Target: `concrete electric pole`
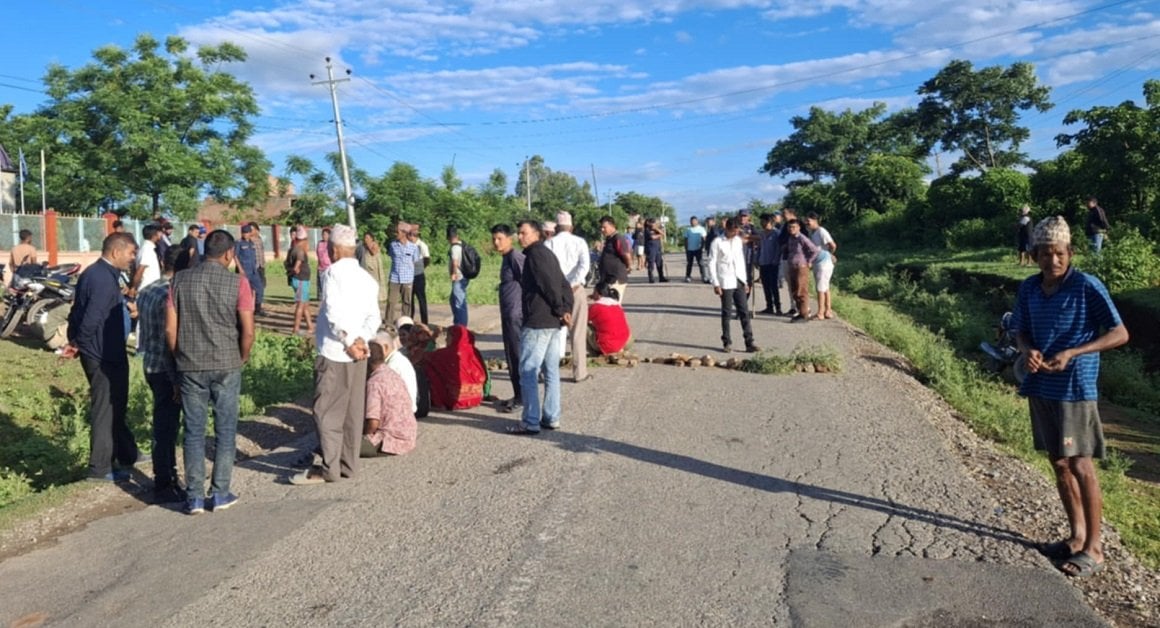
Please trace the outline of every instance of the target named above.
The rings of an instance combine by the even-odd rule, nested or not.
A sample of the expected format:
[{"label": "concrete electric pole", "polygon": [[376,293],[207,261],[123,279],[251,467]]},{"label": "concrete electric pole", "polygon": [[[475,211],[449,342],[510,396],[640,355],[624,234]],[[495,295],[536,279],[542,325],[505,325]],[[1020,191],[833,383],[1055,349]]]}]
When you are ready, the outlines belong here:
[{"label": "concrete electric pole", "polygon": [[[354,198],[350,180],[343,135],[343,129],[338,102],[336,84],[342,82],[349,82],[350,78],[333,79],[333,67],[330,57],[326,57],[326,67],[328,75],[328,79],[324,81],[314,81],[313,85],[328,85],[331,96],[338,143],[339,152],[345,196],[345,204],[347,209],[349,226],[357,229],[354,208]],[[350,75],[351,71],[347,68],[346,73]],[[314,79],[315,75],[311,74],[309,78]]]}]

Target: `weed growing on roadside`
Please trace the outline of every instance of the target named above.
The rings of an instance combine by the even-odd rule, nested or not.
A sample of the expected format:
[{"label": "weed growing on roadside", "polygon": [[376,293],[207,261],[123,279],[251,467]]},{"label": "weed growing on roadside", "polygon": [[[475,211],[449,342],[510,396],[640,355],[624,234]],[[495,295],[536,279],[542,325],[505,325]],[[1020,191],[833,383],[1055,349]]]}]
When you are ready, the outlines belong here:
[{"label": "weed growing on roadside", "polygon": [[798,347],[788,356],[774,354],[767,352],[762,352],[741,362],[737,369],[743,372],[763,374],[782,375],[797,372],[801,366],[813,369],[820,367],[829,372],[840,372],[842,364],[840,354],[831,347]]}]

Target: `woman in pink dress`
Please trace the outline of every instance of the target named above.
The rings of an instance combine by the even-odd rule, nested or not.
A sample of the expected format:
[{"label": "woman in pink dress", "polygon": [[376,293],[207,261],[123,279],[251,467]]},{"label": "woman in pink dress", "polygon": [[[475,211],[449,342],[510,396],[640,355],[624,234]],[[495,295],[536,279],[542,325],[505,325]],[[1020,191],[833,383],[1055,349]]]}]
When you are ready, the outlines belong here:
[{"label": "woman in pink dress", "polygon": [[370,356],[368,364],[369,377],[367,382],[364,433],[361,455],[365,457],[380,455],[402,455],[414,449],[417,438],[417,421],[413,411],[412,398],[402,377],[386,364],[388,358],[399,349],[397,337],[388,332],[381,332],[370,345]]}]

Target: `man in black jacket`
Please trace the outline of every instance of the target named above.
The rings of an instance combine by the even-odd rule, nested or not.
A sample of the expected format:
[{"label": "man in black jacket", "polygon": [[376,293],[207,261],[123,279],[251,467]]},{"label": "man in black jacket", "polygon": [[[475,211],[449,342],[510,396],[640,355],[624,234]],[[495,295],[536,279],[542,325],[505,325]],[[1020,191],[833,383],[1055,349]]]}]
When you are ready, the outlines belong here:
[{"label": "man in black jacket", "polygon": [[[573,293],[561,270],[555,254],[541,243],[541,225],[532,219],[519,222],[518,236],[525,258],[521,279],[523,324],[520,337],[521,350],[519,371],[524,405],[521,424],[508,429],[513,434],[537,435],[542,428],[555,429],[559,427],[561,410],[559,369],[561,324],[570,327],[573,302]],[[546,394],[541,405],[537,380],[542,371]]]},{"label": "man in black jacket", "polygon": [[[101,258],[80,274],[68,323],[68,345],[63,353],[65,357],[79,356],[90,387],[90,453],[88,479],[98,481],[129,480],[129,470],[137,461],[139,452],[126,421],[129,387],[129,365],[126,350],[126,340],[129,329],[129,313],[119,285],[120,273],[127,272],[139,249],[131,234],[120,232],[105,237]],[[115,461],[120,468],[112,468]]]}]

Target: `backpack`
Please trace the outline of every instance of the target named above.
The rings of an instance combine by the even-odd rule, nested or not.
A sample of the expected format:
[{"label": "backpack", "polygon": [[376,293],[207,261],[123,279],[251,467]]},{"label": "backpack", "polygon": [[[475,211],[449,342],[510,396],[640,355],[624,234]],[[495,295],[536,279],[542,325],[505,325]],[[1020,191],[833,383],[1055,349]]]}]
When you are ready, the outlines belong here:
[{"label": "backpack", "polygon": [[474,247],[464,242],[459,242],[462,249],[461,261],[459,269],[463,277],[470,280],[475,278],[479,275],[481,267],[481,259],[479,254]]}]

